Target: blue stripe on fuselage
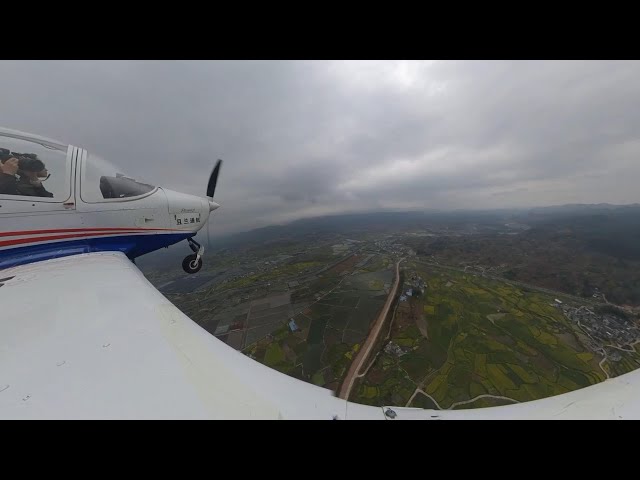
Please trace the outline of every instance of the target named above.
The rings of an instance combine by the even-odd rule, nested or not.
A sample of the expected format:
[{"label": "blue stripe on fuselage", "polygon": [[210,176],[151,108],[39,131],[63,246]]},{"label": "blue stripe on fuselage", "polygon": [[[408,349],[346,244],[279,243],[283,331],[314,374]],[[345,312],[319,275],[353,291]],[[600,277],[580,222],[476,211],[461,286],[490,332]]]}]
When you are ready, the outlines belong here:
[{"label": "blue stripe on fuselage", "polygon": [[75,240],[61,241],[44,244],[24,246],[2,250],[0,250],[0,270],[11,267],[55,258],[94,252],[115,251],[123,252],[131,259],[179,242],[195,235],[192,231],[183,233],[165,234],[126,235],[91,238],[86,238]]}]

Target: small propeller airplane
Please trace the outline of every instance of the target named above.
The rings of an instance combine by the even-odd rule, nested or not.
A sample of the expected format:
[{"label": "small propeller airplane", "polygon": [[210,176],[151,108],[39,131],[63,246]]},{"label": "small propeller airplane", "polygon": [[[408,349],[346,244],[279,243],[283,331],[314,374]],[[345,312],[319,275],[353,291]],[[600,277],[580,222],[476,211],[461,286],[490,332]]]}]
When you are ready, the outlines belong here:
[{"label": "small propeller airplane", "polygon": [[108,162],[82,148],[44,137],[0,128],[0,419],[247,419],[499,419],[640,418],[640,369],[592,386],[550,398],[498,407],[462,410],[431,410],[391,406],[373,407],[337,398],[332,391],[303,382],[264,366],[223,343],[187,317],[153,287],[136,267],[134,258],[185,240],[193,251],[181,264],[189,275],[201,269],[205,249],[192,238],[206,225],[211,213],[220,207],[213,199],[222,161],[218,161],[210,176],[204,198],[183,194],[129,178]]}]

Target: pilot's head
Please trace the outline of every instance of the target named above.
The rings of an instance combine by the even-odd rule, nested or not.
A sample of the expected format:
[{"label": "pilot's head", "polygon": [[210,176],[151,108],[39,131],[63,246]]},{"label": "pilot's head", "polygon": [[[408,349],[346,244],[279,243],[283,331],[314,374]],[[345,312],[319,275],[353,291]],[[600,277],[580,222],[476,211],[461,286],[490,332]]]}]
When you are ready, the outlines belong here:
[{"label": "pilot's head", "polygon": [[43,162],[34,155],[23,154],[20,159],[19,164],[19,175],[24,176],[32,180],[35,180],[39,178],[46,178],[48,174],[47,170]]}]

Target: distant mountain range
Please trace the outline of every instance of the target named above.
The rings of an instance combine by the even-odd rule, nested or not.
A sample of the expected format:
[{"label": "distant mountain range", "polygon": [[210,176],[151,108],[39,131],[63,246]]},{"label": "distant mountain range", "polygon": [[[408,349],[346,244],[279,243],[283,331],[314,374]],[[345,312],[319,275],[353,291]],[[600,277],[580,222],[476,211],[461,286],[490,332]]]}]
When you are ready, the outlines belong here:
[{"label": "distant mountain range", "polygon": [[212,248],[227,248],[248,243],[277,241],[278,239],[299,237],[321,233],[377,232],[420,229],[428,228],[436,224],[442,226],[456,226],[472,223],[487,226],[502,226],[509,222],[532,223],[538,224],[549,221],[556,221],[569,216],[620,214],[640,215],[640,204],[622,205],[603,204],[572,204],[524,209],[462,210],[446,211],[430,210],[422,211],[384,212],[345,214],[305,218],[282,225],[275,225],[219,237],[212,239]]}]

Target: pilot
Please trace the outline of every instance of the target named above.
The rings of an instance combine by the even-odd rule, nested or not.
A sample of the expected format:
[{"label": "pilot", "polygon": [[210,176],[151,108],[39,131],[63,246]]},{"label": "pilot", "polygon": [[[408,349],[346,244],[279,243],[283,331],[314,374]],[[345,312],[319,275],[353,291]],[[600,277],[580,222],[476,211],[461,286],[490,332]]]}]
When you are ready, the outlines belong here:
[{"label": "pilot", "polygon": [[18,180],[16,176],[19,167],[17,158],[13,157],[3,159],[0,163],[0,194],[11,195],[21,195],[21,194],[17,187],[18,183]]},{"label": "pilot", "polygon": [[20,195],[46,197],[53,197],[52,193],[47,191],[42,184],[43,180],[46,180],[49,176],[44,164],[41,160],[37,159],[37,155],[28,154],[24,154],[20,162],[18,173],[21,177],[16,186]]}]

